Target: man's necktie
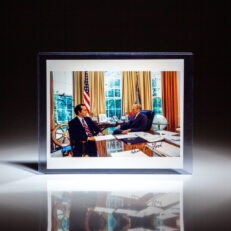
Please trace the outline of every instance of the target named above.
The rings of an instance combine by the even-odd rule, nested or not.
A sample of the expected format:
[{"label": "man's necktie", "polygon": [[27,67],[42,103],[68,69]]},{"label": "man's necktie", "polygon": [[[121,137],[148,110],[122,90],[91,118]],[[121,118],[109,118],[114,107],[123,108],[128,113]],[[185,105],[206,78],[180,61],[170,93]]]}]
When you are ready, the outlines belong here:
[{"label": "man's necktie", "polygon": [[135,116],[133,116],[132,121],[134,121],[135,120]]},{"label": "man's necktie", "polygon": [[82,120],[83,125],[85,129],[85,130],[89,137],[93,136],[88,127],[86,124],[85,120],[83,118]]}]

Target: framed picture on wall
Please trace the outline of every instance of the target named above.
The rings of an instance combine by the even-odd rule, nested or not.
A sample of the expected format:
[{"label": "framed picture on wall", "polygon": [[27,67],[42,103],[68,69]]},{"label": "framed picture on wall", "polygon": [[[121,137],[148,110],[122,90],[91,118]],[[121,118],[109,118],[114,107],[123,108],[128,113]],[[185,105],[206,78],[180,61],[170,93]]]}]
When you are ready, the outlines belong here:
[{"label": "framed picture on wall", "polygon": [[[193,54],[189,52],[179,53],[71,53],[42,52],[38,54],[38,88],[39,134],[39,171],[43,173],[156,173],[181,173],[188,174],[192,173],[193,111]],[[102,114],[106,119],[102,124]]]}]

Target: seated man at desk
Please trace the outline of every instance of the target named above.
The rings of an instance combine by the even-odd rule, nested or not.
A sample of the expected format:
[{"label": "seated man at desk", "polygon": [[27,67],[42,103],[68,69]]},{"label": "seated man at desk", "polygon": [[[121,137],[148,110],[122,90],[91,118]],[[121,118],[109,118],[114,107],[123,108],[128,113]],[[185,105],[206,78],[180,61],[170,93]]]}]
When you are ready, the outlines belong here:
[{"label": "seated man at desk", "polygon": [[140,104],[133,104],[132,108],[132,112],[133,114],[128,122],[121,126],[117,126],[115,132],[114,130],[113,135],[118,134],[126,134],[129,132],[133,132],[144,131],[147,126],[147,120],[148,122],[147,116],[141,113],[140,112],[142,108]]},{"label": "seated man at desk", "polygon": [[[76,117],[69,122],[69,133],[71,140],[73,151],[74,157],[80,157],[84,154],[95,157],[97,156],[97,151],[95,141],[95,137],[93,136],[103,136],[102,132],[97,126],[91,119],[91,118],[86,116],[87,112],[86,108],[84,104],[80,104],[75,107],[74,112],[75,110]],[[84,144],[85,153],[83,153],[83,146]]]}]

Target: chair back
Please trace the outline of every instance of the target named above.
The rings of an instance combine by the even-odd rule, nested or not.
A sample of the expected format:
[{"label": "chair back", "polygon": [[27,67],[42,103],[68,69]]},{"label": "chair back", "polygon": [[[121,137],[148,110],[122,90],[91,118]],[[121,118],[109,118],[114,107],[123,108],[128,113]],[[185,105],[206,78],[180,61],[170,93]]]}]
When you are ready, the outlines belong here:
[{"label": "chair back", "polygon": [[145,131],[149,131],[150,130],[152,126],[153,120],[155,114],[154,111],[148,110],[142,110],[140,111],[141,113],[146,115],[148,120],[147,125]]}]

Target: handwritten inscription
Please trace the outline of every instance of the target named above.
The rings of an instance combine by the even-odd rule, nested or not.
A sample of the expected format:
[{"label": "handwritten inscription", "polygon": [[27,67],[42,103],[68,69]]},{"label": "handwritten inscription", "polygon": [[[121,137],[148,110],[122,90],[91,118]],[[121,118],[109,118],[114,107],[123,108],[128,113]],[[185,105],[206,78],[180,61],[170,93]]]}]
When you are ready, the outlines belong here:
[{"label": "handwritten inscription", "polygon": [[152,143],[152,149],[156,149],[162,147],[162,142],[158,144],[156,143]]},{"label": "handwritten inscription", "polygon": [[133,154],[138,152],[141,151],[137,149],[133,149],[132,151],[131,149],[131,153],[133,153]]}]

